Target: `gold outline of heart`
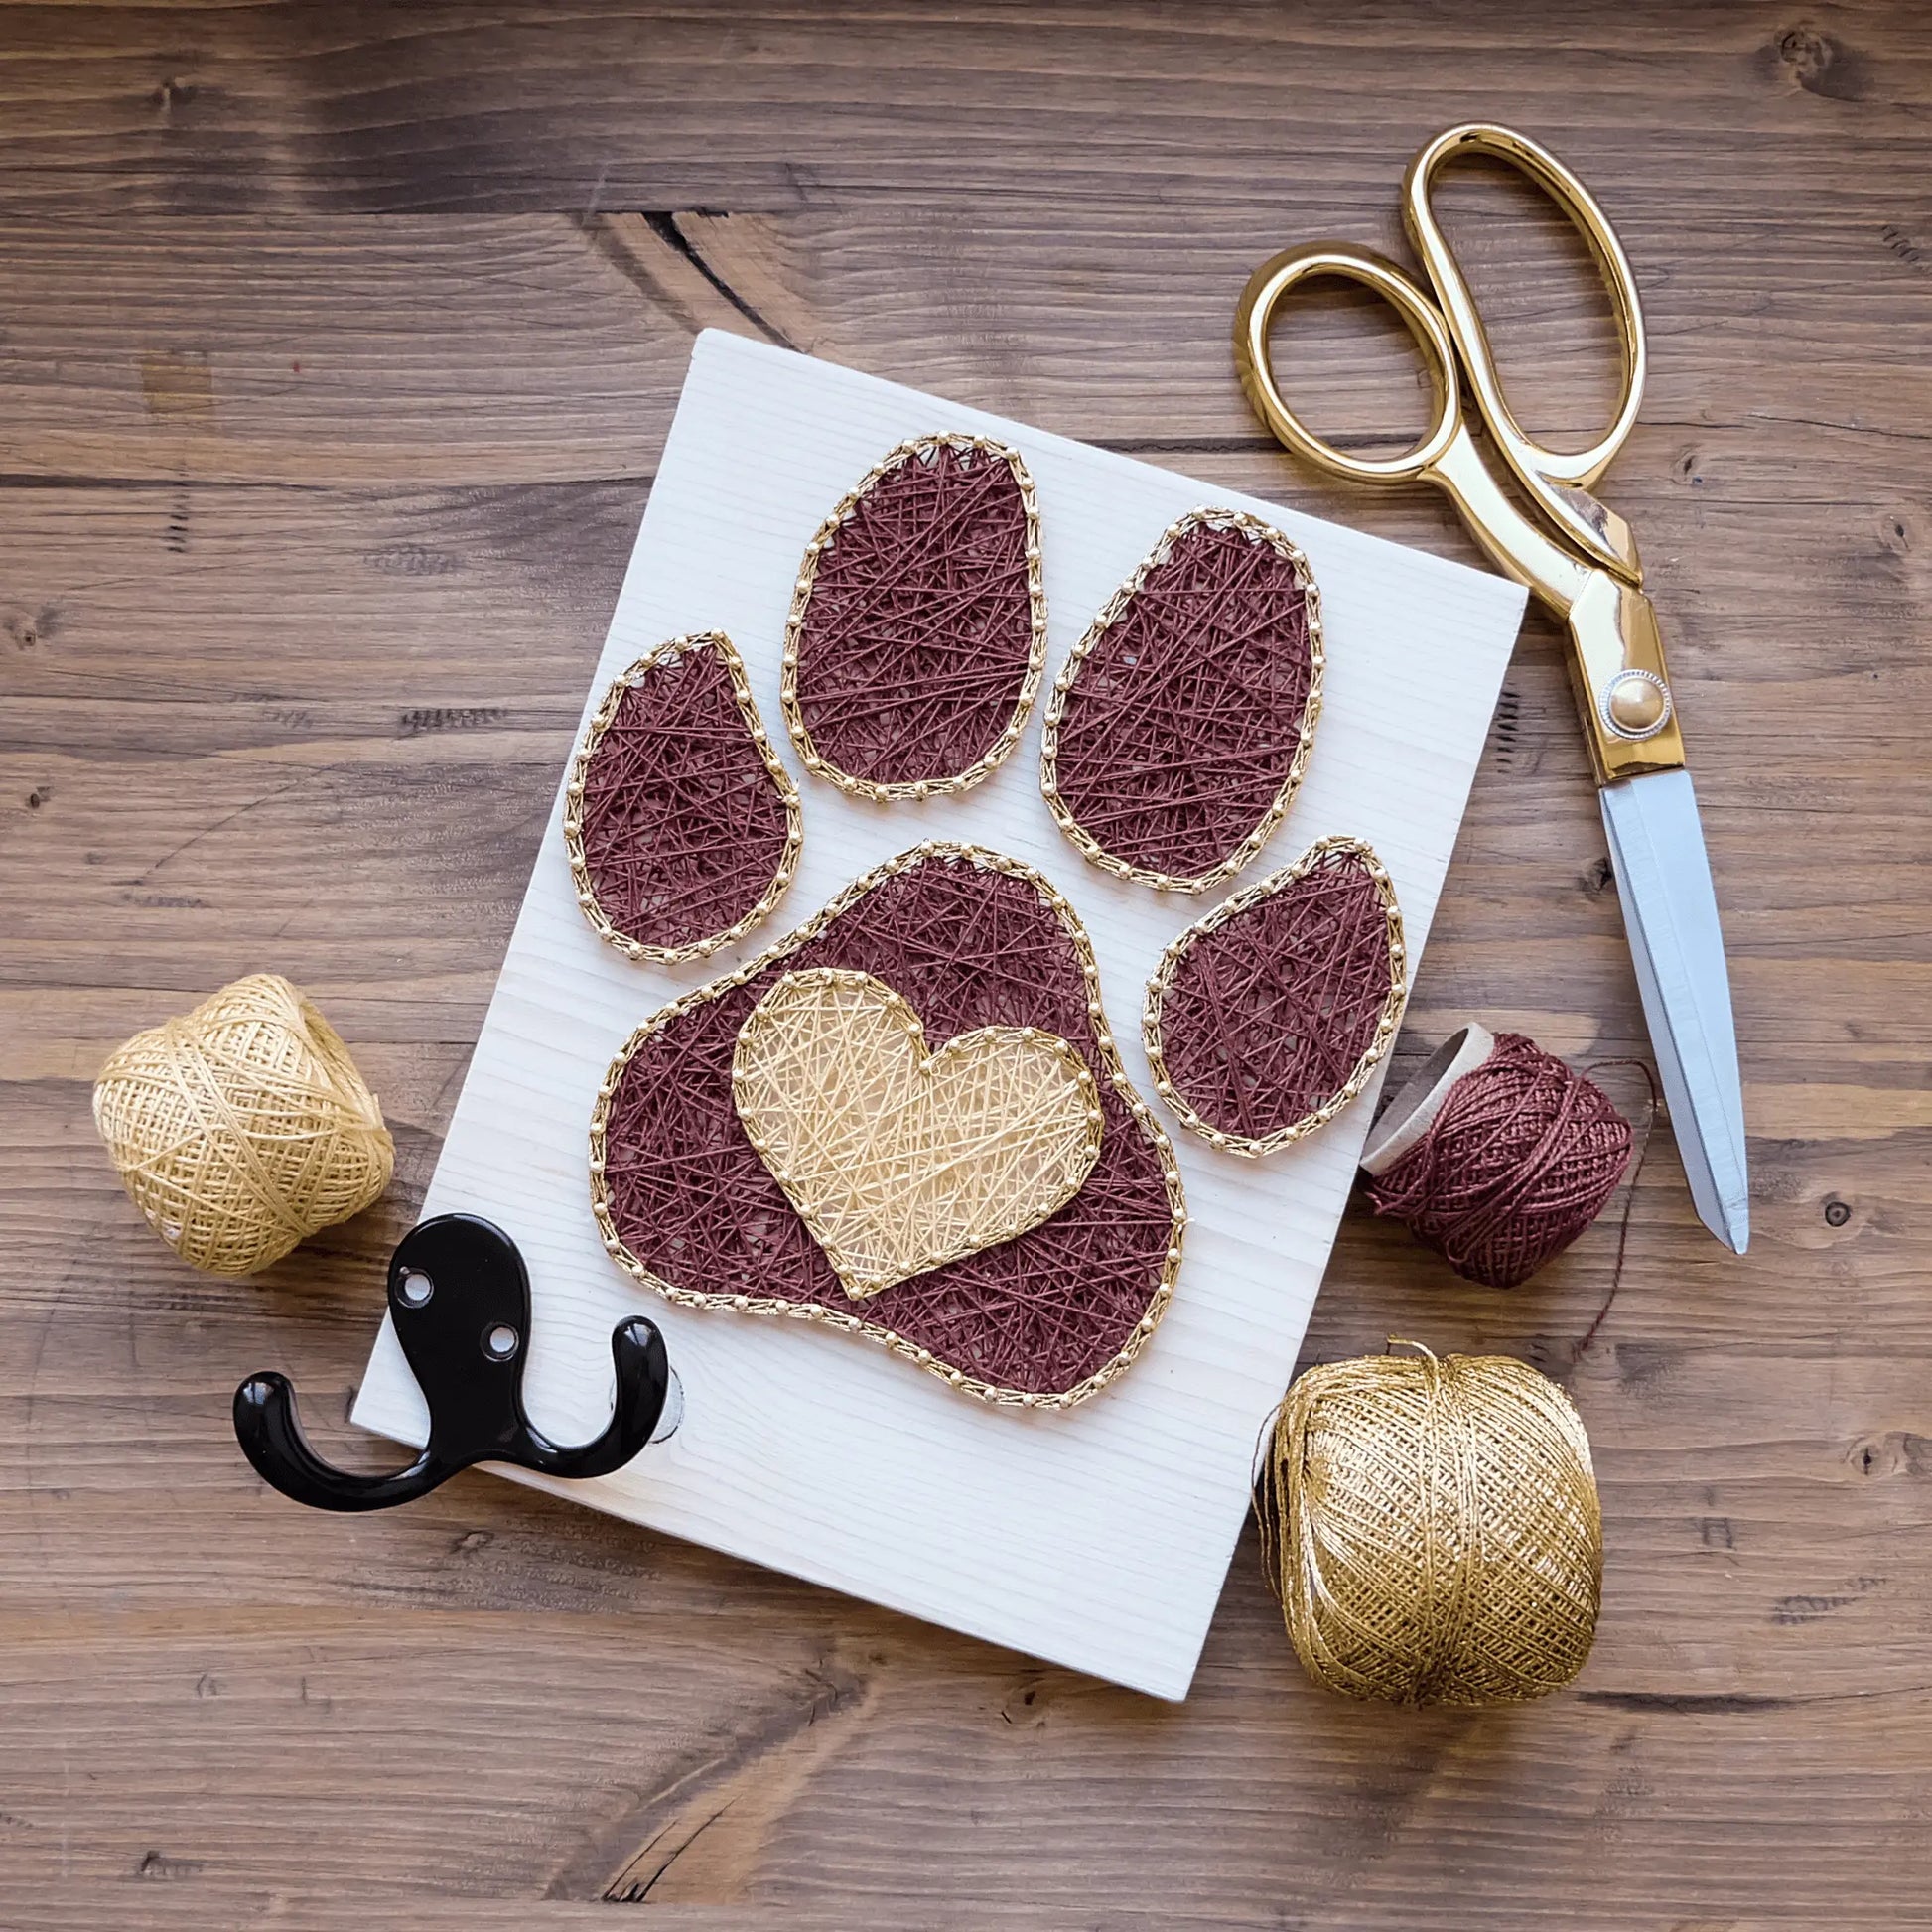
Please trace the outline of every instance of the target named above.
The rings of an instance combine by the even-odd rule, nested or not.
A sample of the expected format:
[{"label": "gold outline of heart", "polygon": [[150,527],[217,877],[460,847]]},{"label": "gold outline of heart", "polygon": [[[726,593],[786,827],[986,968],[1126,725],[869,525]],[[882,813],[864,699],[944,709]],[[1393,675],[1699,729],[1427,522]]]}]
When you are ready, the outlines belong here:
[{"label": "gold outline of heart", "polygon": [[[741,1027],[733,1059],[733,1103],[749,1139],[825,1254],[850,1300],[862,1301],[897,1283],[1024,1234],[1047,1219],[1079,1191],[1099,1157],[1104,1123],[1095,1080],[1082,1055],[1065,1038],[1035,1028],[986,1027],[956,1035],[936,1050],[928,1048],[920,1016],[901,995],[870,974],[842,968],[808,968],[780,977]],[[955,1076],[980,1082],[948,1116],[942,1083]],[[1036,1078],[1047,1061],[1063,1082],[1055,1090]],[[1006,1092],[988,1096],[983,1083],[1004,1071]],[[1018,1100],[1021,1111],[987,1118],[990,1108]],[[973,1187],[982,1180],[1007,1183],[1006,1194]],[[1033,1071],[1035,1092],[1020,1092]]]}]

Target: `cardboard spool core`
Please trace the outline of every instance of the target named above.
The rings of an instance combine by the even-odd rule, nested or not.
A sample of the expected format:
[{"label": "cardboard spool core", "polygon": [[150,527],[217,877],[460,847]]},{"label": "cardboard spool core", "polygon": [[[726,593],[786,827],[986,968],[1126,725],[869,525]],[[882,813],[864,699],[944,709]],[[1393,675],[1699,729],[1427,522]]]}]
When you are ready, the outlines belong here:
[{"label": "cardboard spool core", "polygon": [[1491,1031],[1473,1021],[1446,1039],[1391,1102],[1367,1136],[1360,1162],[1361,1169],[1378,1178],[1395,1167],[1429,1132],[1456,1081],[1488,1060],[1496,1045]]}]

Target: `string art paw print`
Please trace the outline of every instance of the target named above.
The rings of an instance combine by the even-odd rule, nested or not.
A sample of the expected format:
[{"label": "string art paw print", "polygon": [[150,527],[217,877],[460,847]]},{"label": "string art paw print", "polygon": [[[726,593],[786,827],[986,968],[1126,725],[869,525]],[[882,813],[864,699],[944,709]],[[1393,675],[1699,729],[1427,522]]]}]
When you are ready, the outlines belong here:
[{"label": "string art paw print", "polygon": [[[614,1061],[596,1102],[591,1147],[594,1213],[617,1264],[675,1304],[812,1320],[869,1337],[971,1395],[1002,1405],[1059,1408],[1087,1399],[1135,1360],[1173,1296],[1186,1217],[1179,1166],[1167,1135],[1129,1080],[1108,1028],[1092,946],[1072,905],[1042,873],[981,846],[929,840],[866,874],[761,955],[645,1019]],[[1278,531],[1238,511],[1200,510],[1174,524],[1098,615],[1051,691],[1039,782],[1061,830],[1085,860],[1155,891],[1202,893],[1260,852],[1288,809],[1309,759],[1324,668],[1318,597],[1304,556]],[[808,776],[875,800],[946,798],[987,780],[1015,751],[1043,679],[1045,613],[1035,486],[1019,454],[985,438],[932,435],[897,447],[843,498],[807,545],[788,615],[780,685],[783,721]],[[569,848],[587,917],[634,957],[687,958],[737,938],[771,910],[797,867],[800,802],[772,754],[730,641],[714,633],[664,646],[621,678],[594,718],[567,796]],[[1374,1064],[1356,1037],[1369,995],[1391,1037],[1390,971],[1400,978],[1399,917],[1374,855],[1351,845],[1240,893],[1170,950],[1162,1005],[1149,993],[1149,1047],[1161,1093],[1180,1121],[1222,1152],[1263,1153],[1331,1116]],[[1358,863],[1370,880],[1372,908],[1333,876]],[[1303,991],[1284,1001],[1279,961]]]}]

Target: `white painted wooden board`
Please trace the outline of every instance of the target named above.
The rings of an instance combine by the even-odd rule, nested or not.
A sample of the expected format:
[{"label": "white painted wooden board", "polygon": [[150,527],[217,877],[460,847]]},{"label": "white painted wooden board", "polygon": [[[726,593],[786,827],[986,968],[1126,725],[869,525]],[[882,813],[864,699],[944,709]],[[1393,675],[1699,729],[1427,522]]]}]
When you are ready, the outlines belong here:
[{"label": "white painted wooden board", "polygon": [[[710,331],[700,339],[585,712],[619,671],[670,634],[723,627],[741,647],[765,724],[806,796],[803,864],[775,914],[742,944],[681,968],[632,964],[596,937],[576,904],[563,845],[561,790],[423,1213],[473,1210],[504,1226],[525,1253],[535,1302],[525,1394],[535,1423],[563,1442],[589,1439],[611,1412],[611,1329],[639,1311],[662,1326],[686,1395],[683,1427],[611,1478],[575,1484],[508,1472],[610,1512],[1040,1657],[1173,1699],[1185,1695],[1245,1512],[1256,1434],[1290,1378],[1380,1084],[1310,1142],[1257,1164],[1210,1150],[1160,1108],[1139,1041],[1143,987],[1167,942],[1207,907],[1330,832],[1366,837],[1395,878],[1413,962],[1422,952],[1525,598],[1505,580],[813,359]],[[1064,1415],[988,1409],[863,1339],[800,1322],[671,1307],[629,1281],[604,1253],[589,1205],[587,1129],[609,1060],[647,1013],[763,950],[872,866],[927,837],[970,839],[1048,873],[1077,908],[1098,954],[1109,1021],[1131,1077],[1173,1135],[1191,1215],[1174,1303],[1137,1365],[1102,1394]],[[1177,515],[1204,504],[1250,509],[1303,544],[1321,590],[1328,649],[1324,705],[1304,790],[1264,853],[1220,893],[1163,896],[1090,868],[1057,831],[1037,788],[1039,710],[1008,764],[964,798],[882,806],[808,778],[782,728],[777,692],[784,618],[804,547],[831,506],[893,444],[942,429],[986,433],[1020,448],[1037,483],[1053,676],[1094,613]],[[352,1414],[359,1424],[420,1445],[427,1412],[386,1321]]]}]

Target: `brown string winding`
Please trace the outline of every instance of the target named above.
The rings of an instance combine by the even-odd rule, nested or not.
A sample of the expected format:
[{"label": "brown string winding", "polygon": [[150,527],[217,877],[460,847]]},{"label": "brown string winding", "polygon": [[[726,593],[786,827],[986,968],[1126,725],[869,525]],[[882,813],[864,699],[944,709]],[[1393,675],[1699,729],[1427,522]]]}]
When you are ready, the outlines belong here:
[{"label": "brown string winding", "polygon": [[[1092,951],[1069,905],[1038,873],[974,848],[933,844],[912,850],[853,884],[816,918],[737,973],[693,993],[643,1024],[612,1066],[592,1129],[593,1198],[608,1247],[621,1265],[671,1299],[690,1305],[802,1316],[867,1334],[988,1401],[1061,1407],[1094,1393],[1132,1360],[1166,1308],[1178,1267],[1185,1205],[1172,1147],[1128,1082],[1105,1027]],[[782,975],[818,966],[868,973],[911,1004],[933,1048],[979,1028],[1036,1028],[1069,1043],[1095,1075],[1104,1125],[1098,1158],[1073,1199],[1030,1232],[870,1295],[858,1316],[833,1268],[749,1141],[733,1103],[733,1066],[741,1026]]]},{"label": "brown string winding", "polygon": [[705,955],[749,930],[771,909],[794,874],[803,832],[797,791],[770,750],[736,648],[721,631],[672,638],[616,679],[587,732],[566,792],[565,838],[582,907],[600,934],[634,958],[670,961]]},{"label": "brown string winding", "polygon": [[1367,1197],[1377,1213],[1398,1219],[1463,1278],[1497,1289],[1517,1286],[1578,1239],[1604,1208],[1630,1165],[1633,1130],[1598,1086],[1521,1034],[1502,1033],[1489,1058],[1454,1081],[1427,1132],[1392,1169],[1365,1183]]},{"label": "brown string winding", "polygon": [[962,790],[994,768],[1017,744],[1044,665],[1045,621],[1033,483],[1019,455],[985,438],[925,438],[894,451],[833,513],[808,549],[787,627],[782,689],[785,721],[809,769],[852,791],[881,798]]},{"label": "brown string winding", "polygon": [[1318,597],[1303,553],[1282,534],[1245,513],[1200,509],[1179,520],[1103,610],[1074,652],[1049,701],[1042,750],[1042,788],[1062,829],[1086,857],[1109,871],[1161,888],[1195,892],[1230,876],[1258,852],[1286,811],[1305,767],[1319,705],[1323,661]]}]

